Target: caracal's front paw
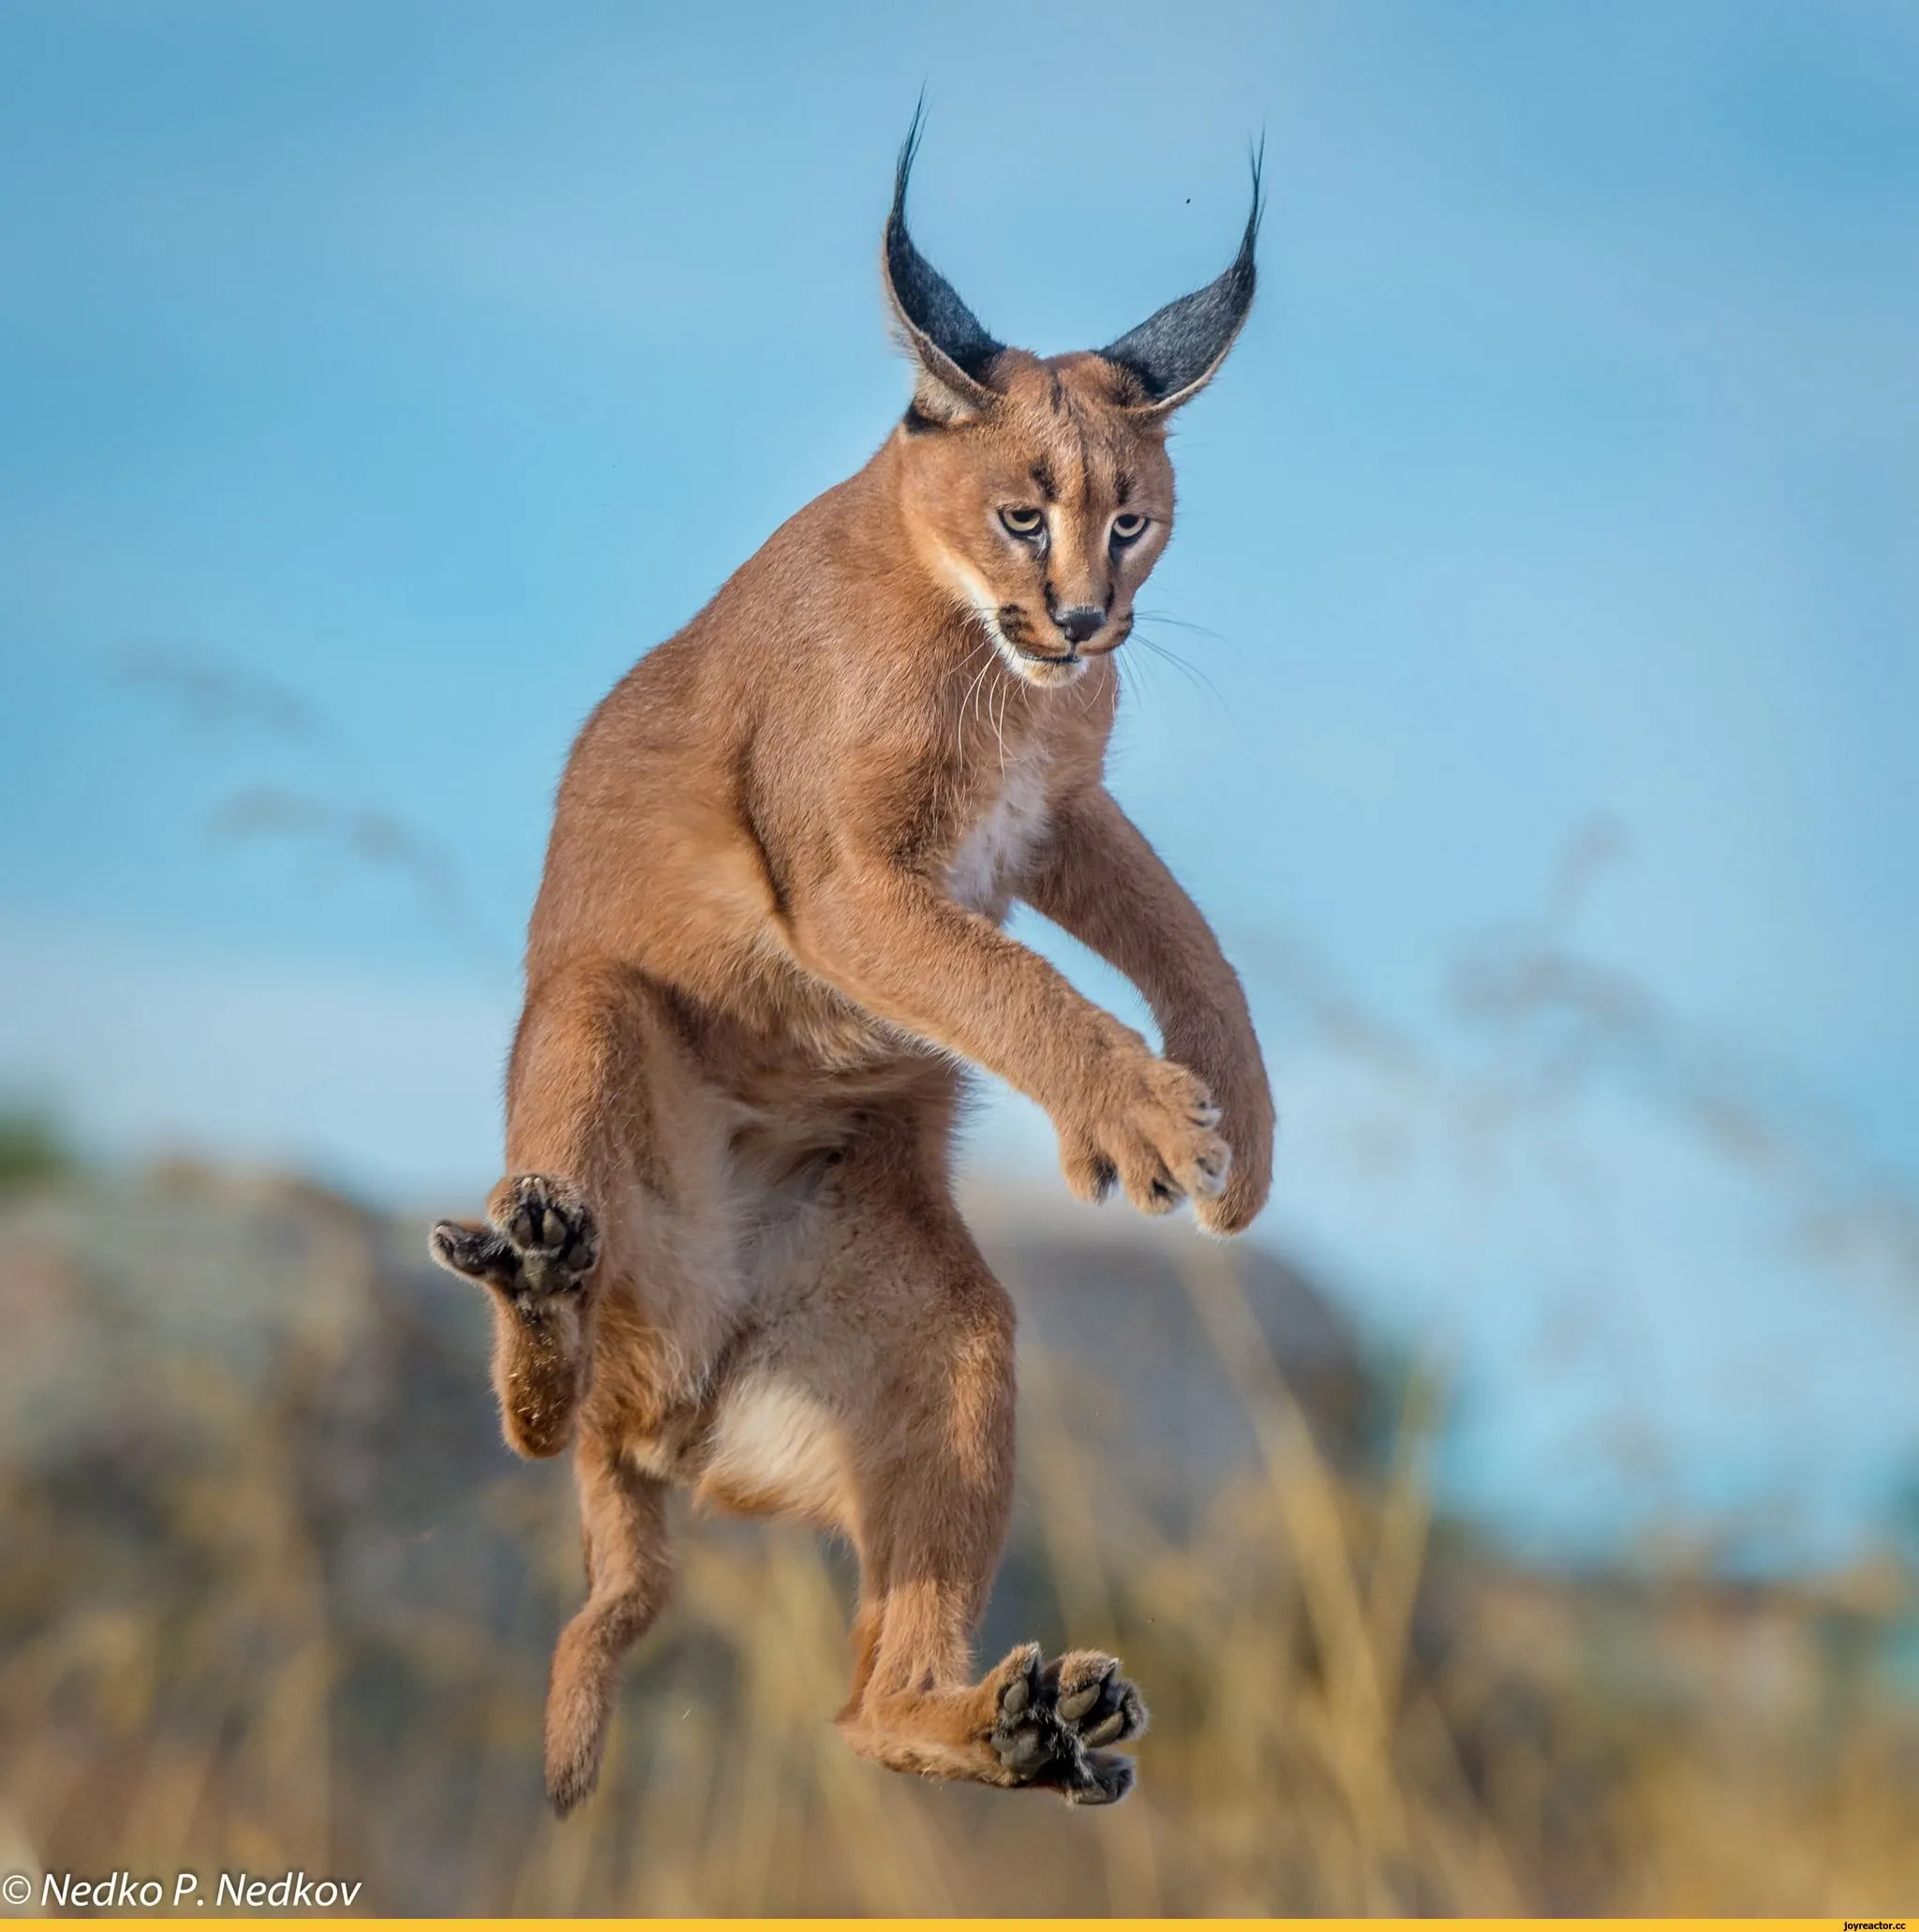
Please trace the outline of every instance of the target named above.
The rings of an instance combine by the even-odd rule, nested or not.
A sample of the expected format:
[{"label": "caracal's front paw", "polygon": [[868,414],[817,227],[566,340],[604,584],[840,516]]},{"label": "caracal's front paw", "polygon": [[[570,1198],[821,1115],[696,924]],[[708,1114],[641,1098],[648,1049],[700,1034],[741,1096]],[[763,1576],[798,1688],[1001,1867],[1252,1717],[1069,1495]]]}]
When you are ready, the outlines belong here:
[{"label": "caracal's front paw", "polygon": [[1214,1200],[1227,1186],[1233,1152],[1216,1130],[1221,1113],[1202,1081],[1179,1063],[1143,1053],[1118,1077],[1106,1117],[1083,1131],[1064,1135],[1063,1162],[1070,1186],[1084,1198],[1102,1199],[1117,1181],[1134,1205],[1149,1214],[1164,1214],[1190,1195],[1198,1203]]},{"label": "caracal's front paw", "polygon": [[1009,1783],[1054,1789],[1071,1804],[1108,1805],[1126,1795],[1135,1779],[1133,1761],[1104,1747],[1138,1737],[1146,1728],[1147,1713],[1135,1687],[1122,1676],[1117,1659],[1094,1652],[1073,1652],[1045,1665],[1038,1644],[1026,1644],[1008,1657],[992,1675],[997,1687],[994,1727],[987,1739]]},{"label": "caracal's front paw", "polygon": [[593,1214],[576,1190],[553,1177],[532,1174],[509,1178],[501,1182],[489,1205],[489,1226],[442,1221],[434,1227],[429,1245],[434,1259],[451,1271],[487,1285],[511,1302],[524,1322],[537,1323],[552,1315],[560,1298],[579,1298],[598,1256],[598,1232]]},{"label": "caracal's front paw", "polygon": [[1233,1162],[1226,1186],[1212,1199],[1196,1199],[1196,1218],[1202,1228],[1218,1236],[1237,1235],[1250,1226],[1266,1204],[1272,1184],[1276,1117],[1262,1081],[1253,1092],[1227,1091],[1224,1122],[1233,1150]]}]

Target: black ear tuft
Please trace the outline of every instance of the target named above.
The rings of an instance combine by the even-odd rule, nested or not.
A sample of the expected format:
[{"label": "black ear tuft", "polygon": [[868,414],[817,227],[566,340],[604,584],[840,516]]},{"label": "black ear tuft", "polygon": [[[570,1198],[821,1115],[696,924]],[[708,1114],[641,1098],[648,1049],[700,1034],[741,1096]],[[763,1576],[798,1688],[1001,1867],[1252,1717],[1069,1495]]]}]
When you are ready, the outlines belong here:
[{"label": "black ear tuft", "polygon": [[950,380],[942,361],[965,379],[958,387],[985,387],[987,370],[1004,347],[987,332],[951,286],[916,249],[908,231],[903,210],[910,173],[922,131],[923,97],[899,156],[893,201],[885,230],[884,264],[889,295],[923,364],[937,377]]},{"label": "black ear tuft", "polygon": [[1196,394],[1217,369],[1236,337],[1251,307],[1257,281],[1255,252],[1263,209],[1260,181],[1264,141],[1252,156],[1253,202],[1238,253],[1227,270],[1209,285],[1163,307],[1139,325],[1098,352],[1107,360],[1131,372],[1145,392],[1145,409],[1162,414]]}]

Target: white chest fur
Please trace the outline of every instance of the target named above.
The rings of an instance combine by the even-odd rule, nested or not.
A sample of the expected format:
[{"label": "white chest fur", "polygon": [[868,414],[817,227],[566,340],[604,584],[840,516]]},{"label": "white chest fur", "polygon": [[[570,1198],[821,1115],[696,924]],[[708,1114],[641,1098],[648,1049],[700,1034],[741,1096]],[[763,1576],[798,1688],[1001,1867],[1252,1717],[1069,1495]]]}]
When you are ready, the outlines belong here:
[{"label": "white chest fur", "polygon": [[948,869],[948,888],[956,902],[992,917],[1002,916],[1024,865],[1046,833],[1048,757],[1045,748],[1035,747],[1008,762],[1001,786],[955,854]]}]

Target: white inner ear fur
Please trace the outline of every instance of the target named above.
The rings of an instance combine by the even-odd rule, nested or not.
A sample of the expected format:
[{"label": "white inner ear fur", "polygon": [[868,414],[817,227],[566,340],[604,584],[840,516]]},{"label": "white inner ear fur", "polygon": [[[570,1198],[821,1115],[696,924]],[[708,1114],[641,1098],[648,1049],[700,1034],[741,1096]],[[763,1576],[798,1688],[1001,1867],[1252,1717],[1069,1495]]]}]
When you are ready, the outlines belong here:
[{"label": "white inner ear fur", "polygon": [[915,409],[931,420],[948,426],[957,426],[978,419],[983,411],[976,400],[953,387],[931,369],[920,364],[916,372],[914,402]]}]

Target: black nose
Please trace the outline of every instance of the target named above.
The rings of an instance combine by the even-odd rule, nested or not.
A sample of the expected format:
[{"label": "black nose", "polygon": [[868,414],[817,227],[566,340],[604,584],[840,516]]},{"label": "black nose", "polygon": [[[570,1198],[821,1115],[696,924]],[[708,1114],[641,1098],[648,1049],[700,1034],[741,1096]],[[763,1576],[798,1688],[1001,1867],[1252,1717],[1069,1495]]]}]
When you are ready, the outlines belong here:
[{"label": "black nose", "polygon": [[1075,646],[1082,643],[1096,633],[1106,622],[1106,613],[1098,607],[1079,606],[1068,608],[1056,614],[1055,621],[1062,634]]}]

